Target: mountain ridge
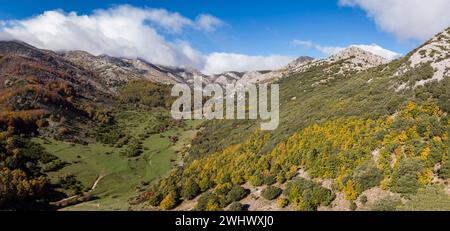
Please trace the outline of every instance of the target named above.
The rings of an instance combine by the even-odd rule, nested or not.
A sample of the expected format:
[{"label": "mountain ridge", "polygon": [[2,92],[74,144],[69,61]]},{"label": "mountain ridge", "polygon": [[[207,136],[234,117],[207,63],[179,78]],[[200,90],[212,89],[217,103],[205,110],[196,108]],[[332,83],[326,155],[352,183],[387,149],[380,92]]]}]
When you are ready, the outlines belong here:
[{"label": "mountain ridge", "polygon": [[10,49],[3,41],[3,52],[16,52],[24,51],[23,55],[38,55],[36,51],[27,54],[25,50],[16,46],[23,46],[29,49],[38,49],[42,54],[53,55],[57,55],[64,59],[97,75],[103,77],[107,87],[112,91],[116,92],[117,88],[129,81],[138,80],[146,80],[159,83],[166,84],[186,83],[192,85],[194,77],[202,77],[205,84],[210,83],[216,83],[220,85],[232,84],[237,82],[242,83],[266,83],[278,80],[289,74],[303,71],[313,66],[328,64],[344,60],[348,61],[341,71],[343,73],[353,70],[362,71],[387,62],[383,58],[364,50],[355,47],[351,47],[344,50],[327,58],[318,60],[305,56],[300,56],[285,66],[274,70],[238,72],[233,71],[225,72],[220,74],[206,75],[193,68],[168,67],[149,63],[141,59],[131,59],[101,55],[96,56],[84,51],[70,51],[58,52],[42,50],[20,41],[9,41],[16,44],[14,49]]}]

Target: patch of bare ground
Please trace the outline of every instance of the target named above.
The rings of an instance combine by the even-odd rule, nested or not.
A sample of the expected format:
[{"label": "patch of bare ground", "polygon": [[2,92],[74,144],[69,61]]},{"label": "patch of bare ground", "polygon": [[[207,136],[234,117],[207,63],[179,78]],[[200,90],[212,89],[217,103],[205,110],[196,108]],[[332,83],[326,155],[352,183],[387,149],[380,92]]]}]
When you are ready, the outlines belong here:
[{"label": "patch of bare ground", "polygon": [[435,185],[443,185],[444,187],[445,192],[449,195],[450,195],[450,179],[446,180],[445,180],[438,178],[435,177],[432,182]]},{"label": "patch of bare ground", "polygon": [[[355,202],[357,206],[357,211],[370,211],[375,203],[380,200],[385,198],[392,197],[397,197],[401,198],[400,194],[394,193],[390,191],[384,190],[379,187],[375,187],[370,189],[363,192]],[[351,203],[350,201],[346,200],[344,194],[341,192],[336,192],[336,199],[332,202],[330,206],[322,206],[318,208],[318,211],[351,211],[350,207]],[[360,199],[363,195],[367,197],[367,203],[363,204]],[[403,204],[405,202],[403,198],[402,200]]]},{"label": "patch of bare ground", "polygon": [[[295,207],[289,206],[284,208],[280,208],[277,203],[277,199],[271,201],[267,200],[261,196],[262,190],[268,186],[263,186],[257,187],[247,184],[242,187],[249,189],[251,192],[247,197],[240,201],[243,204],[249,205],[249,210],[252,211],[296,211]],[[328,189],[332,190],[332,186],[333,180],[329,179],[324,179],[326,180],[315,178],[311,178],[307,171],[303,170],[304,169],[299,169],[297,173],[296,177],[305,178],[303,179],[311,180],[320,184],[324,187]],[[286,188],[287,184],[278,184],[278,183],[273,186],[281,188],[284,191]]]},{"label": "patch of bare ground", "polygon": [[350,201],[346,200],[344,195],[342,192],[338,192],[337,191],[335,200],[328,206],[320,206],[318,209],[318,211],[350,211]]},{"label": "patch of bare ground", "polygon": [[333,181],[334,180],[330,179],[312,178],[308,173],[308,172],[302,169],[300,169],[299,168],[297,177],[303,178],[304,179],[313,181],[321,185],[321,186],[330,190],[333,191],[332,187],[333,183]]},{"label": "patch of bare ground", "polygon": [[310,177],[308,172],[302,169],[299,169],[297,173],[299,174],[296,176],[303,178],[307,180],[311,180],[311,177]]},{"label": "patch of bare ground", "polygon": [[[261,192],[266,186],[255,187],[248,184],[244,184],[243,187],[250,190],[250,194],[247,197],[240,201],[240,203],[244,204],[249,206],[248,210],[253,211],[285,211],[289,209],[283,208],[283,209],[278,207],[276,199],[271,201],[267,200],[261,196]],[[275,184],[274,186],[284,189],[284,185]]]},{"label": "patch of bare ground", "polygon": [[[401,198],[401,195],[393,192],[381,189],[381,187],[375,187],[370,189],[363,192],[360,196],[355,202],[356,203],[358,208],[357,210],[360,211],[370,211],[374,204],[382,199],[390,197],[397,197]],[[367,203],[363,204],[361,203],[359,199],[363,195],[367,197]],[[404,202],[406,201],[401,201]]]},{"label": "patch of bare ground", "polygon": [[190,211],[194,209],[195,209],[196,206],[198,201],[201,196],[201,195],[193,199],[188,201],[189,200],[184,200],[181,204],[174,209],[172,210],[175,211]]},{"label": "patch of bare ground", "polygon": [[450,180],[448,180],[446,184],[446,191],[449,196],[450,194]]},{"label": "patch of bare ground", "polygon": [[450,179],[445,180],[441,178],[440,178],[438,173],[442,166],[440,164],[436,164],[433,169],[433,175],[432,184],[437,185],[443,185],[444,187],[445,192],[449,195],[450,195]]},{"label": "patch of bare ground", "polygon": [[130,205],[129,210],[132,211],[160,211],[160,209],[156,207],[154,207],[150,205],[145,203],[140,203],[142,204],[136,204]]}]

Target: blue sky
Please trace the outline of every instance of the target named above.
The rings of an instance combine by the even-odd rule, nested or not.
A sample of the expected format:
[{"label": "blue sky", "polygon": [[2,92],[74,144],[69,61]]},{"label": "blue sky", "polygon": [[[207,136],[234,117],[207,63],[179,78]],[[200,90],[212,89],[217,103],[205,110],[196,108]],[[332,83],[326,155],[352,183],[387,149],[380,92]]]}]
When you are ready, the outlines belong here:
[{"label": "blue sky", "polygon": [[[73,11],[80,15],[92,15],[96,9],[106,9],[116,6],[126,4],[136,8],[164,9],[171,13],[177,13],[182,16],[193,21],[201,14],[207,14],[219,19],[222,23],[210,31],[188,28],[179,33],[168,30],[161,29],[156,25],[151,25],[165,41],[169,43],[182,41],[189,44],[190,48],[203,55],[219,52],[241,54],[251,56],[265,56],[276,55],[293,57],[305,55],[321,58],[327,55],[316,47],[344,47],[354,44],[376,44],[386,49],[400,53],[405,54],[420,45],[425,39],[412,36],[398,36],[406,33],[400,29],[394,30],[392,26],[383,24],[382,18],[377,18],[378,12],[384,13],[382,8],[371,5],[370,0],[340,0],[348,3],[344,6],[337,0],[266,0],[250,1],[218,0],[137,0],[125,1],[105,0],[51,1],[50,0],[30,1],[21,0],[3,1],[0,5],[0,21],[30,19],[50,10],[61,10],[67,13]],[[292,45],[294,40],[310,42],[310,46],[302,45]],[[404,0],[385,0],[389,2],[401,2]],[[9,37],[20,39],[17,35]],[[432,2],[441,0],[429,0]]]}]

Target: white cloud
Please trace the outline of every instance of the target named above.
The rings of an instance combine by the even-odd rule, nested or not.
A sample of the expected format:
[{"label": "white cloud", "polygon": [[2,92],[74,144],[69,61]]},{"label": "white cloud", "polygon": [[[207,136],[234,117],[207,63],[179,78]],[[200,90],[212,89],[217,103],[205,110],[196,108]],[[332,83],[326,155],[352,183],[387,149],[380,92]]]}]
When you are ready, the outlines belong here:
[{"label": "white cloud", "polygon": [[[121,57],[132,58],[141,58],[152,63],[170,66],[189,66],[214,73],[221,70],[230,70],[239,71],[259,69],[271,69],[285,63],[290,58],[279,56],[249,56],[237,54],[215,53],[206,55],[195,49],[186,41],[176,39],[177,35],[187,28],[204,31],[214,31],[218,27],[225,25],[223,21],[213,16],[205,14],[199,15],[194,21],[177,13],[169,12],[163,9],[138,8],[127,5],[122,5],[107,9],[99,9],[88,15],[82,15],[75,12],[67,13],[59,10],[47,11],[39,15],[23,20],[16,20],[0,21],[0,40],[9,40],[14,39],[23,41],[40,48],[55,50],[84,50],[96,55],[104,54]],[[175,41],[169,41],[161,34],[160,30],[170,33],[175,37]]]},{"label": "white cloud", "polygon": [[279,68],[287,64],[293,60],[293,57],[281,56],[274,55],[272,56],[250,56],[232,53],[212,53],[206,57],[206,64],[203,70],[204,73],[211,74],[222,73],[228,71],[247,71],[266,70],[270,70]]},{"label": "white cloud", "polygon": [[148,22],[153,23],[171,32],[180,32],[186,27],[193,26],[196,24],[191,20],[184,17],[178,13],[173,13],[168,11],[164,9],[140,8],[133,7],[128,5],[121,5],[114,8],[103,10],[102,9],[94,11],[94,15],[101,17],[110,18],[120,18],[124,19],[130,17],[143,20],[144,22]]},{"label": "white cloud", "polygon": [[206,14],[202,14],[198,16],[196,20],[196,23],[198,27],[199,28],[206,31],[211,32],[215,31],[217,27],[219,27],[225,25],[225,23],[221,20],[211,15]]},{"label": "white cloud", "polygon": [[450,26],[450,19],[449,15],[450,9],[450,0],[385,0],[339,0],[339,3],[344,6],[358,7],[366,11],[369,17],[373,18],[377,25],[383,30],[387,32],[392,33],[397,37],[401,39],[412,39],[425,40],[442,31],[446,28]]},{"label": "white cloud", "polygon": [[292,40],[291,43],[292,45],[297,46],[303,47],[306,48],[311,48],[313,47],[313,43],[312,41],[302,40]]},{"label": "white cloud", "polygon": [[307,49],[315,49],[319,51],[324,54],[328,55],[328,56],[339,52],[340,51],[345,49],[345,47],[325,46],[320,45],[308,40],[296,40],[298,39],[290,41],[292,42],[289,43],[294,46],[298,46]]},{"label": "white cloud", "polygon": [[315,49],[328,56],[338,53],[343,50],[349,47],[357,47],[390,60],[392,60],[401,56],[402,55],[398,53],[384,48],[376,44],[364,45],[366,44],[354,44],[346,47],[334,46],[325,46],[318,44],[313,43],[315,42],[300,40],[294,40],[290,43],[295,46],[301,46],[305,48],[311,49]]},{"label": "white cloud", "polygon": [[328,55],[329,56],[337,53],[345,49],[346,49],[346,47],[330,46],[326,46],[316,45],[313,47],[318,50],[324,54]]},{"label": "white cloud", "polygon": [[23,20],[4,21],[0,31],[0,39],[15,39],[24,41],[38,47],[53,50],[84,50],[96,55],[103,54],[132,58],[142,58],[150,62],[165,65],[198,65],[202,62],[198,58],[199,54],[186,42],[168,42],[154,27],[159,27],[170,32],[177,33],[187,26],[192,26],[196,23],[176,13],[171,13],[161,9],[142,9],[125,5],[103,10],[96,10],[92,15],[80,15],[74,12],[68,13],[60,11],[47,11],[40,15]]}]

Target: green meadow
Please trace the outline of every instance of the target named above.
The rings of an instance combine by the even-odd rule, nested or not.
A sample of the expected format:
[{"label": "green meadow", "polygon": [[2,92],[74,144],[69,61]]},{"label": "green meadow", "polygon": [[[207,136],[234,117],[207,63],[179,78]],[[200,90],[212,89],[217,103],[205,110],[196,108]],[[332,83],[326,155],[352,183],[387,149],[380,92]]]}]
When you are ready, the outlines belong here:
[{"label": "green meadow", "polygon": [[[143,136],[149,127],[159,126],[158,121],[152,113],[145,113],[129,111],[120,113],[117,118],[121,128],[128,136],[138,138],[142,145],[142,153],[136,157],[127,157],[122,154],[126,146],[120,148],[98,142],[90,143],[86,145],[69,143],[52,139],[37,138],[33,140],[41,144],[46,150],[68,164],[60,170],[48,173],[52,183],[56,183],[61,176],[74,175],[88,191],[98,181],[95,188],[91,192],[93,200],[65,208],[62,210],[127,210],[129,206],[129,199],[134,196],[147,185],[164,176],[176,165],[182,162],[182,151],[190,142],[194,138],[199,121],[186,121],[184,126],[171,128],[161,133]],[[169,138],[175,135],[179,140],[175,143]]]}]

